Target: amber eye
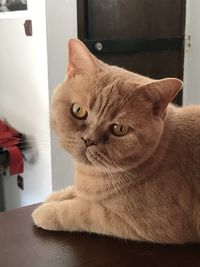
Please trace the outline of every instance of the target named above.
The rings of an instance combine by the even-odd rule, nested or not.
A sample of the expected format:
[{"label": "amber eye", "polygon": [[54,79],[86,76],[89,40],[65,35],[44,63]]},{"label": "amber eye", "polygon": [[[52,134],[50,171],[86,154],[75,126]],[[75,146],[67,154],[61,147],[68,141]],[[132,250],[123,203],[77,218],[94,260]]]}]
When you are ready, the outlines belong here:
[{"label": "amber eye", "polygon": [[87,110],[86,110],[81,106],[78,104],[74,103],[71,108],[72,115],[76,118],[78,119],[82,119],[82,120],[87,118],[88,115]]},{"label": "amber eye", "polygon": [[112,133],[117,136],[123,136],[127,134],[129,130],[129,126],[127,126],[119,124],[113,124],[111,127]]}]

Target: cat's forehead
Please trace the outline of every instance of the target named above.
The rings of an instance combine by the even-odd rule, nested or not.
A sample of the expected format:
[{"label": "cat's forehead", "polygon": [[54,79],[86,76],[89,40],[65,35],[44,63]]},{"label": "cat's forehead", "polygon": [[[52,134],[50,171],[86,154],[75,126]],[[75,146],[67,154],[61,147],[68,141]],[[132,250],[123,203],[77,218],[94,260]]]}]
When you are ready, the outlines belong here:
[{"label": "cat's forehead", "polygon": [[127,104],[130,100],[130,96],[134,91],[134,85],[130,85],[125,79],[120,79],[120,77],[104,77],[96,82],[96,83],[91,86],[90,92],[87,99],[87,107],[98,117],[99,121],[109,119],[113,119],[122,114],[126,110]]},{"label": "cat's forehead", "polygon": [[114,75],[110,73],[100,75],[93,77],[77,77],[77,79],[73,85],[68,95],[72,103],[78,103],[89,111],[91,116],[94,118],[98,118],[99,121],[113,119],[124,114],[126,114],[132,100],[131,95],[133,95],[137,87],[137,83],[135,83],[133,79],[130,79],[128,75],[122,75],[118,73],[114,73]]},{"label": "cat's forehead", "polygon": [[117,107],[119,105],[120,99],[120,93],[119,84],[115,81],[113,81],[113,82],[105,84],[99,84],[95,89],[97,90],[94,90],[93,94],[89,95],[88,101],[88,105],[91,111],[92,110],[97,116],[98,114],[99,119],[103,117],[105,118],[108,117],[113,117]]}]

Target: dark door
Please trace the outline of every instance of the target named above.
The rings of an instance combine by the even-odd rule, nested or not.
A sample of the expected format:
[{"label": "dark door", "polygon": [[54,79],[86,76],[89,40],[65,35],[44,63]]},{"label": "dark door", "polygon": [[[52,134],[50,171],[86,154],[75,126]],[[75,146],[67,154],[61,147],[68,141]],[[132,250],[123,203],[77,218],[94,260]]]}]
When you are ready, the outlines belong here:
[{"label": "dark door", "polygon": [[[185,0],[77,0],[78,8],[78,36],[97,57],[110,64],[118,65],[127,69],[154,78],[175,77],[183,79],[183,47],[185,23]],[[177,104],[182,104],[182,93],[180,93],[175,100]]]}]

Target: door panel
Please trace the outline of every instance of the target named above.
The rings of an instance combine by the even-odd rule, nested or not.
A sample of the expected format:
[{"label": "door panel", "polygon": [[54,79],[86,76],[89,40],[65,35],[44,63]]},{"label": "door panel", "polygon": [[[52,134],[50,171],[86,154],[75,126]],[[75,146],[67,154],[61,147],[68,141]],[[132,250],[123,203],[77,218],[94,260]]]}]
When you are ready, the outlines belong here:
[{"label": "door panel", "polygon": [[[185,0],[93,0],[78,0],[78,36],[97,57],[108,63],[120,66],[132,71],[154,78],[162,78],[171,76],[183,79],[183,48],[185,16]],[[182,104],[182,91],[175,100],[178,104]]]},{"label": "door panel", "polygon": [[169,76],[179,77],[179,70],[180,54],[175,51],[163,51],[159,52],[143,52],[135,54],[131,53],[127,53],[115,54],[102,54],[100,57],[102,60],[110,64],[119,66],[127,69],[131,71],[145,75],[155,79],[165,77],[171,77]]},{"label": "door panel", "polygon": [[133,36],[140,38],[174,37],[181,36],[181,7],[182,1],[178,0],[107,0],[93,0],[87,2],[88,8],[88,38],[91,39],[129,38]]}]

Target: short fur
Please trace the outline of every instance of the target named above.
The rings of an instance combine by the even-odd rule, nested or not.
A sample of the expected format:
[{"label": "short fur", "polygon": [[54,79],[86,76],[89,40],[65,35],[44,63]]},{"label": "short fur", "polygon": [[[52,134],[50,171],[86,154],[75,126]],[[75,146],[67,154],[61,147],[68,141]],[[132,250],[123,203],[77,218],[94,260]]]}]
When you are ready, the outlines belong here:
[{"label": "short fur", "polygon": [[[50,230],[77,231],[93,232],[127,239],[167,243],[200,242],[200,106],[176,107],[170,103],[182,86],[182,82],[174,78],[155,80],[136,74],[114,66],[110,66],[96,59],[79,40],[71,39],[69,43],[69,58],[68,77],[56,88],[52,100],[52,125],[58,135],[63,148],[71,154],[76,162],[76,170],[75,185],[54,193],[32,214],[35,225]],[[71,113],[71,107],[73,103],[78,103],[87,110],[88,116],[86,120],[80,120],[73,117]],[[109,128],[114,122],[131,127],[127,135],[120,137],[114,136]],[[93,145],[86,147],[83,138],[93,140]]]}]

